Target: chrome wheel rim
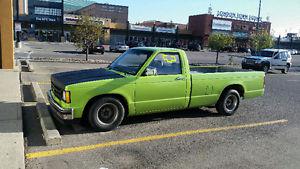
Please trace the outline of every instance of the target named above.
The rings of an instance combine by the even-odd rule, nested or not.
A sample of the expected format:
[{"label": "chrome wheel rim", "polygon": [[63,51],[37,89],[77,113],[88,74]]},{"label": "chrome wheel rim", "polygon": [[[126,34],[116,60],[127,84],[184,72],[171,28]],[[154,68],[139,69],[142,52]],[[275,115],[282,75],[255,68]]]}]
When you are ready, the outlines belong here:
[{"label": "chrome wheel rim", "polygon": [[111,103],[106,103],[104,104],[98,109],[97,113],[97,117],[100,124],[105,125],[110,125],[114,123],[116,121],[118,112],[118,107],[115,105]]},{"label": "chrome wheel rim", "polygon": [[227,96],[224,102],[224,106],[227,112],[230,112],[235,110],[238,104],[238,99],[236,95],[231,95]]}]

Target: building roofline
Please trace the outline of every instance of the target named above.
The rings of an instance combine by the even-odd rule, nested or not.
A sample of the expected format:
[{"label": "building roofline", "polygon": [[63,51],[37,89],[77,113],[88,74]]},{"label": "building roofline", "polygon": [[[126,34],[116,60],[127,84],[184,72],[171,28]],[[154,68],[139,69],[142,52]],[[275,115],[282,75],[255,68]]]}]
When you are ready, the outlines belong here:
[{"label": "building roofline", "polygon": [[128,6],[118,5],[111,4],[107,3],[100,3],[94,2],[96,3],[93,3],[87,6],[81,8],[73,12],[77,12],[85,9],[93,5],[106,5],[120,7],[130,8]]}]

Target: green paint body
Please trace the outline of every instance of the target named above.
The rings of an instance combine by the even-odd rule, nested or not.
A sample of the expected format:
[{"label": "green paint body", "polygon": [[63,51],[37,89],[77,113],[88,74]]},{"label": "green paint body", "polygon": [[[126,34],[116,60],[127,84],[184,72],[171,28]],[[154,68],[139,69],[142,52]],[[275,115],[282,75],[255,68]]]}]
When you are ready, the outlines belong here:
[{"label": "green paint body", "polygon": [[[152,55],[140,69],[136,75],[127,75],[117,72],[125,76],[124,78],[110,79],[86,82],[74,84],[66,86],[65,90],[71,92],[71,103],[67,105],[64,101],[60,100],[52,93],[53,99],[64,109],[73,108],[74,112],[74,118],[81,118],[89,101],[96,97],[108,95],[115,95],[121,97],[126,102],[126,106],[129,116],[142,115],[152,113],[162,112],[215,105],[225,88],[232,85],[238,85],[242,87],[244,91],[243,98],[246,99],[261,96],[264,94],[264,78],[265,74],[262,72],[257,72],[253,71],[249,72],[223,72],[201,73],[194,73],[190,72],[190,69],[195,68],[208,68],[206,67],[190,67],[186,54],[183,50],[164,48],[138,48],[145,50],[150,50],[154,51]],[[182,75],[168,75],[146,76],[142,75],[147,67],[157,54],[163,52],[175,52],[180,54],[182,69]],[[185,80],[174,80],[179,77],[183,78]]]}]

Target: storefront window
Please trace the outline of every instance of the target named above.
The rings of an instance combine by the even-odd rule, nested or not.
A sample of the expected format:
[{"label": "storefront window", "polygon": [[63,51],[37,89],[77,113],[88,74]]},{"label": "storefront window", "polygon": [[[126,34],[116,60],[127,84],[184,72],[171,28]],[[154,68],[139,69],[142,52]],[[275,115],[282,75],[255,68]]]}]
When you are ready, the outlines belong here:
[{"label": "storefront window", "polygon": [[37,7],[35,7],[35,14],[38,15],[46,15],[57,16],[61,16],[61,9],[53,8]]}]

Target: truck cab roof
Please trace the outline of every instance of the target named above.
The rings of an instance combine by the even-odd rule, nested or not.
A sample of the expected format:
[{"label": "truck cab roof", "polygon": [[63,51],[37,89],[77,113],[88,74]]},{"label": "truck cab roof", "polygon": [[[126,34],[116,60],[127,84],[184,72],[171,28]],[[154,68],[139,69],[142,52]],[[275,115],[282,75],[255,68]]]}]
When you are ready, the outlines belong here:
[{"label": "truck cab roof", "polygon": [[170,48],[158,47],[134,47],[136,48],[131,48],[133,49],[148,50],[153,51],[168,52],[181,52],[184,50],[174,48]]},{"label": "truck cab roof", "polygon": [[281,49],[263,49],[262,51],[276,52],[287,52],[289,50]]}]

